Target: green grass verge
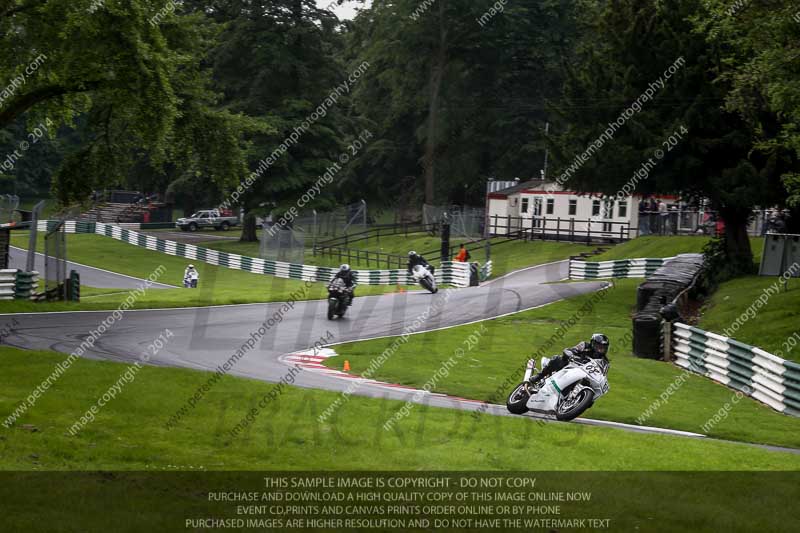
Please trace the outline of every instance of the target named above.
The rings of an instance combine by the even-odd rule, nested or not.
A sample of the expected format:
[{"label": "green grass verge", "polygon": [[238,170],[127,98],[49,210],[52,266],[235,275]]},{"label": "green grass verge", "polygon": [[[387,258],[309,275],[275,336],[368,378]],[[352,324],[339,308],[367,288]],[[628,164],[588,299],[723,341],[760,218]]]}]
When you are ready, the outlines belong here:
[{"label": "green grass verge", "polygon": [[[637,420],[682,373],[681,368],[662,362],[632,357],[630,316],[640,280],[619,280],[589,315],[580,319],[567,333],[561,344],[564,348],[586,339],[594,332],[602,331],[611,338],[610,392],[586,413],[588,417],[636,424]],[[481,336],[478,345],[459,360],[457,365],[449,370],[449,375],[435,382],[434,391],[463,397],[502,403],[512,387],[497,388],[508,378],[515,384],[522,380],[522,372],[510,376],[532,354],[537,352],[563,323],[592,296],[586,295],[532,310],[485,322],[488,331]],[[445,330],[411,336],[378,370],[373,378],[420,388],[430,380],[457,349],[464,349],[464,340],[481,326],[469,325]],[[732,391],[705,378],[691,375],[665,403],[642,422],[646,425],[703,433],[702,426],[733,397]],[[753,400],[746,398],[741,400],[724,420],[713,427],[709,435],[725,439],[800,447],[800,419],[780,414]],[[340,367],[343,359],[348,359],[355,374],[364,371],[373,359],[392,343],[392,338],[340,345],[335,350],[342,356],[326,361],[329,366]]]},{"label": "green grass verge", "polygon": [[[324,298],[327,294],[323,283],[316,283],[304,293],[304,282],[245,272],[211,265],[201,262],[194,262],[200,274],[200,286],[199,290],[173,289],[152,289],[136,301],[136,308],[158,308],[236,304],[285,301],[296,291],[303,294],[302,299]],[[166,270],[157,282],[180,286],[188,260],[149,250],[97,235],[79,234],[69,234],[67,238],[68,259],[72,261],[139,278],[147,278],[162,264]],[[117,289],[97,296],[97,292],[89,292],[93,297],[78,304],[57,303],[49,304],[14,301],[0,302],[0,312],[24,312],[66,310],[91,310],[116,308],[127,296],[127,291],[121,291]],[[392,286],[361,286],[358,291],[358,295],[380,294],[397,290]],[[11,244],[27,250],[27,233],[13,235]],[[43,245],[41,237],[37,246]]]},{"label": "green grass verge", "polygon": [[[704,247],[711,239],[706,236],[647,236],[636,238],[615,246],[602,254],[590,258],[589,261],[603,261],[636,258],[648,258],[671,257],[683,253],[701,253]],[[764,242],[764,237],[751,237],[751,245],[755,263],[760,263]]]},{"label": "green grass verge", "polygon": [[[78,359],[9,430],[0,425],[0,469],[9,470],[341,470],[529,470],[534,463],[552,470],[800,470],[800,456],[734,444],[630,433],[619,430],[567,424],[540,425],[519,417],[482,417],[476,422],[466,422],[462,412],[418,406],[398,426],[400,432],[385,432],[381,426],[403,403],[352,396],[328,423],[319,424],[316,417],[340,396],[336,393],[288,387],[265,407],[248,430],[234,438],[229,431],[275,387],[271,384],[226,376],[219,380],[175,428],[165,429],[165,423],[212,375],[192,370],[144,366],[116,397],[100,409],[94,421],[72,437],[67,430],[125,373],[129,365]],[[6,417],[65,357],[59,354],[0,348],[0,413]]]},{"label": "green grass verge", "polygon": [[[800,334],[800,280],[793,278],[787,282],[787,292],[775,277],[747,276],[722,283],[705,307],[699,324],[701,328],[724,335],[726,328],[730,336],[745,343],[756,346],[787,359],[800,362],[800,339],[789,341],[796,334]],[[778,289],[777,293],[773,291],[762,307],[755,301],[765,294],[765,290],[774,286]]]}]

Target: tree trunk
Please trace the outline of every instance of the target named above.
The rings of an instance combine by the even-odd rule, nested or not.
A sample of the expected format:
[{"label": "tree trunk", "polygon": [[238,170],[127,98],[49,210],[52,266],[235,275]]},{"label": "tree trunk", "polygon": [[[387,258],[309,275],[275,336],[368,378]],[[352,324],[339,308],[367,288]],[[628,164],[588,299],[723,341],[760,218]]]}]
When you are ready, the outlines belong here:
[{"label": "tree trunk", "polygon": [[242,233],[240,238],[240,242],[258,242],[258,237],[256,223],[256,215],[252,212],[248,212],[245,216],[243,222]]},{"label": "tree trunk", "polygon": [[755,271],[752,250],[747,230],[750,212],[736,209],[721,209],[720,212],[724,222],[725,250],[728,263],[728,268],[734,275],[753,274]]},{"label": "tree trunk", "polygon": [[435,55],[432,59],[429,78],[430,91],[428,111],[428,119],[424,158],[423,161],[425,185],[425,203],[434,204],[435,178],[435,165],[437,142],[438,119],[439,103],[441,88],[446,62],[446,43],[447,31],[445,27],[444,10],[445,0],[439,0],[439,41]]}]

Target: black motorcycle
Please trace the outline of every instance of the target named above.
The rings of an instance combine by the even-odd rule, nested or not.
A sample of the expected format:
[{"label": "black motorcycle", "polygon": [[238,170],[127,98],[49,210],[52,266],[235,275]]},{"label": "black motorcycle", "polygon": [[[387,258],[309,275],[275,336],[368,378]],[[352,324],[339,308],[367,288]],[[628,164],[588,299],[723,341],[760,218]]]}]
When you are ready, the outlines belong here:
[{"label": "black motorcycle", "polygon": [[344,316],[351,300],[352,290],[346,286],[345,282],[340,278],[335,278],[328,287],[329,296],[328,297],[328,307],[327,316],[329,320],[333,320],[336,315],[340,318]]}]

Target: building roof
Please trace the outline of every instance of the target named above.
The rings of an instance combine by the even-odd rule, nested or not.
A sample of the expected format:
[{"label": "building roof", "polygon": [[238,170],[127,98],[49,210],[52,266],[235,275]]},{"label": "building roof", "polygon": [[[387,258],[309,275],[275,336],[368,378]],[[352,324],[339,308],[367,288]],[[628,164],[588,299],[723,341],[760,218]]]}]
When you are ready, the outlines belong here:
[{"label": "building roof", "polygon": [[[605,196],[601,193],[593,192],[588,192],[578,193],[574,191],[566,189],[554,181],[545,181],[538,179],[533,179],[522,182],[510,187],[486,194],[489,199],[505,199],[514,194],[527,192],[532,193],[543,193],[564,194],[588,196]],[[669,199],[674,200],[678,199],[678,195],[669,194],[641,193],[633,192],[629,195],[635,197],[652,196],[658,199]]]},{"label": "building roof", "polygon": [[[507,197],[508,195],[523,191],[527,189],[536,187],[537,188],[545,187],[549,185],[553,185],[555,190],[559,190],[560,188],[556,182],[552,181],[545,181],[538,179],[532,179],[517,184],[513,186],[490,193],[493,197],[498,198]],[[493,196],[498,195],[500,196]]]}]

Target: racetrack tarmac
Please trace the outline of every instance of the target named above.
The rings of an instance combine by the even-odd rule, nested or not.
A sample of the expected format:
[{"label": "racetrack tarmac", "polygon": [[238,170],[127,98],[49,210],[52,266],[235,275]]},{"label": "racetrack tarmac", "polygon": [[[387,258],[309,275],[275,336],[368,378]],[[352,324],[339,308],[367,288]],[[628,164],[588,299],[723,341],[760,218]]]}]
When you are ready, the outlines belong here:
[{"label": "racetrack tarmac", "polygon": [[[129,311],[98,339],[87,357],[122,362],[138,361],[148,346],[167,328],[175,335],[150,362],[155,365],[181,367],[211,371],[224,364],[251,338],[254,348],[238,360],[229,374],[277,383],[293,370],[285,355],[306,350],[321,340],[328,344],[398,335],[417,324],[413,332],[421,332],[475,322],[541,306],[574,296],[598,291],[609,284],[603,281],[572,283],[550,283],[567,278],[568,262],[563,261],[517,271],[477,287],[441,290],[435,295],[417,291],[356,298],[346,317],[332,321],[325,319],[327,301],[321,300],[295,302],[291,308],[283,303],[254,304],[213,307]],[[15,314],[18,325],[6,340],[7,344],[23,348],[71,353],[110,313],[106,311]],[[332,373],[302,370],[293,378],[296,386],[342,392],[351,388],[353,381]],[[352,393],[363,396],[409,401],[414,390],[364,382]],[[430,406],[475,411],[481,402],[430,395],[423,400]],[[600,425],[640,432],[670,434],[701,439],[699,434],[583,419],[583,424]],[[508,415],[504,405],[483,406],[490,415]],[[265,323],[271,326],[261,338],[257,332]],[[796,452],[800,450],[769,447],[776,450]],[[529,354],[520,354],[521,362]]]}]

